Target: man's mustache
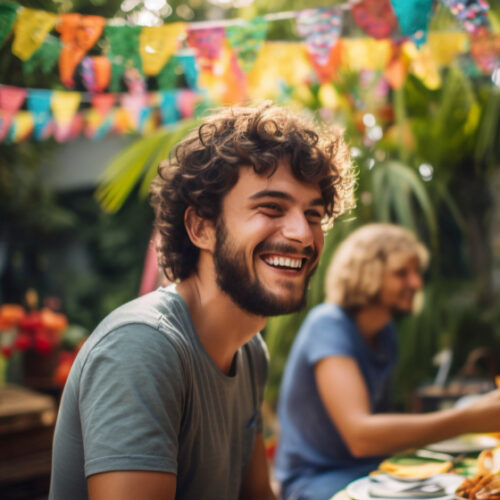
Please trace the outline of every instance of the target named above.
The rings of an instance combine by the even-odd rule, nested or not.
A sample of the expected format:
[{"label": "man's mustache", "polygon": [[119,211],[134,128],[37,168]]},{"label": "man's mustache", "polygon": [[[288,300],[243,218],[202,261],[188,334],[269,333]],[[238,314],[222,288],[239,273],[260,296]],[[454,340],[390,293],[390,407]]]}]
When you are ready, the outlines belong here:
[{"label": "man's mustache", "polygon": [[256,246],[255,251],[257,253],[267,252],[272,253],[283,253],[291,255],[296,255],[305,256],[313,261],[317,258],[318,252],[311,246],[307,246],[302,249],[298,249],[294,246],[284,243],[270,243],[265,241],[260,243]]}]

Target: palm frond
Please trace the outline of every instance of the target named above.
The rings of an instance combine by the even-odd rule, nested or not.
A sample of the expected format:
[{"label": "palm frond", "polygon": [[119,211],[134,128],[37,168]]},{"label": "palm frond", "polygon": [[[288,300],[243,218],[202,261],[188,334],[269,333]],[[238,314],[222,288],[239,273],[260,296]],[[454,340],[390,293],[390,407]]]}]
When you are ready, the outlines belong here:
[{"label": "palm frond", "polygon": [[140,197],[146,197],[151,182],[156,175],[158,164],[169,155],[174,146],[192,129],[200,122],[195,119],[189,119],[178,124],[175,129],[161,129],[150,135],[135,142],[113,158],[104,171],[101,177],[95,195],[102,209],[108,212],[116,212],[122,207],[128,197],[137,185],[140,184],[139,193]]}]

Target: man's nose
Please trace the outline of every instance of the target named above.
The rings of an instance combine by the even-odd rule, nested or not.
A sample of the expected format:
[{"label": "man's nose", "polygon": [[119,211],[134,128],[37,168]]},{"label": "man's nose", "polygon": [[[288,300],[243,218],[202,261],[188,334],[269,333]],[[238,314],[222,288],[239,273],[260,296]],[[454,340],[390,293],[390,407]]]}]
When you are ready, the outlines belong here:
[{"label": "man's nose", "polygon": [[283,227],[282,232],[285,238],[298,242],[305,246],[313,246],[314,241],[314,237],[310,222],[307,219],[304,213],[299,210],[292,210],[283,220]]}]

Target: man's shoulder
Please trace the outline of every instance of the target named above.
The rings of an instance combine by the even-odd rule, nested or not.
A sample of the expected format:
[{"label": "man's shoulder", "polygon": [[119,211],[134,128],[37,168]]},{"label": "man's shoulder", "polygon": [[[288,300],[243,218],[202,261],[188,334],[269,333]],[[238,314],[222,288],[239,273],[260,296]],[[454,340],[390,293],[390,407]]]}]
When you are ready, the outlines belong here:
[{"label": "man's shoulder", "polygon": [[164,339],[169,340],[171,344],[179,344],[186,335],[185,331],[188,327],[189,313],[177,294],[166,288],[160,288],[124,304],[113,311],[100,322],[86,342],[86,352],[98,345],[109,343],[115,335],[141,338],[140,341],[149,341],[153,339],[160,342]]},{"label": "man's shoulder", "polygon": [[160,329],[160,326],[163,322],[163,318],[182,317],[185,321],[189,314],[187,310],[183,305],[182,300],[179,295],[169,288],[159,288],[154,291],[132,300],[115,309],[109,314],[103,320],[97,327],[95,331],[106,330],[112,330],[131,323],[149,326],[154,329]]}]

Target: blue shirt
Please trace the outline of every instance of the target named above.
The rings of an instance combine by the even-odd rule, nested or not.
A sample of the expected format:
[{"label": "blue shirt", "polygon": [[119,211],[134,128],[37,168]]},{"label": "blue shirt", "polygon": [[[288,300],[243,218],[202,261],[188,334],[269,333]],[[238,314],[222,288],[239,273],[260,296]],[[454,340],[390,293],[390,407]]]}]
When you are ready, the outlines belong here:
[{"label": "blue shirt", "polygon": [[375,348],[369,346],[359,331],[354,321],[345,310],[336,305],[324,303],[312,309],[301,327],[292,347],[282,381],[278,412],[281,428],[281,434],[275,465],[277,478],[283,482],[290,482],[305,475],[311,477],[329,470],[345,470],[358,467],[365,462],[379,463],[377,458],[360,459],[352,455],[322,403],[314,378],[314,365],[322,359],[337,355],[352,357],[358,364],[368,389],[372,413],[388,411],[391,377],[398,354],[395,326],[390,323],[377,334]]}]

